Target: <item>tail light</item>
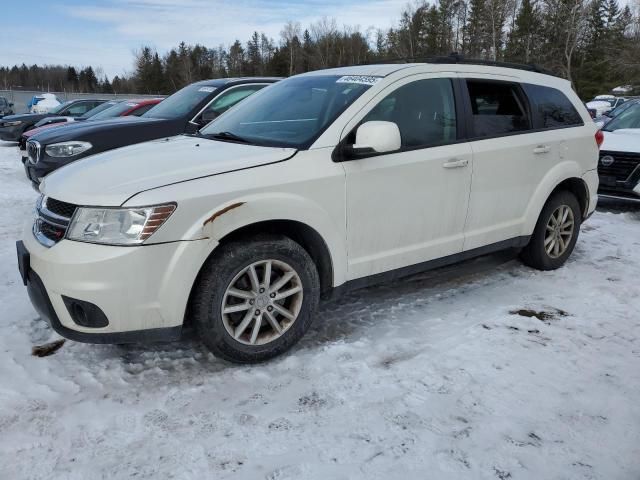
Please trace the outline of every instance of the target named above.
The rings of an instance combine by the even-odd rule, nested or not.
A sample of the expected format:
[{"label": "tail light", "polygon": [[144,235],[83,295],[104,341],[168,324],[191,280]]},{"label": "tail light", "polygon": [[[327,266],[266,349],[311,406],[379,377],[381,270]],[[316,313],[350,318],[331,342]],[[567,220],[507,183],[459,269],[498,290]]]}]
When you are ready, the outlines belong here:
[{"label": "tail light", "polygon": [[604,140],[604,135],[602,131],[600,130],[598,130],[595,134],[595,140],[598,148],[600,148]]}]

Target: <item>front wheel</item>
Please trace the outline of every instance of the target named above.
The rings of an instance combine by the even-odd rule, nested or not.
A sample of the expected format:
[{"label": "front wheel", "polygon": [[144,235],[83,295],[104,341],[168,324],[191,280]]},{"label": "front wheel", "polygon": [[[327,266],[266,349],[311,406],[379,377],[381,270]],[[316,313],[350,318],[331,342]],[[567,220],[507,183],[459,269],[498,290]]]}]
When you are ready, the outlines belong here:
[{"label": "front wheel", "polygon": [[564,264],[571,254],[577,241],[581,223],[581,209],[578,201],[574,194],[568,191],[561,191],[552,195],[543,208],[529,243],[522,251],[521,258],[525,264],[540,270],[555,270]]},{"label": "front wheel", "polygon": [[194,322],[200,337],[205,344],[215,355],[236,363],[250,363],[264,361],[288,350],[301,338],[311,323],[319,301],[319,277],[315,265],[307,252],[297,243],[287,237],[266,237],[261,239],[229,243],[220,247],[205,264],[195,287],[192,308]]}]

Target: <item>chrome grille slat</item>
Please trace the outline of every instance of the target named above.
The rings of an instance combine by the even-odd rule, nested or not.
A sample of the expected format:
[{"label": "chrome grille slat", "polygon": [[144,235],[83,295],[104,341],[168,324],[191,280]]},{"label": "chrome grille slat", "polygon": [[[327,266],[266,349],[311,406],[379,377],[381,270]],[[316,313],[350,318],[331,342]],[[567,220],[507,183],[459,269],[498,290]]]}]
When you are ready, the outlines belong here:
[{"label": "chrome grille slat", "polygon": [[600,151],[600,159],[606,156],[611,156],[614,160],[611,165],[606,166],[601,163],[598,166],[598,172],[602,175],[613,177],[619,182],[626,182],[636,171],[640,165],[640,154],[633,153],[606,151]]},{"label": "chrome grille slat", "polygon": [[65,202],[60,201],[49,197],[47,197],[44,203],[44,207],[53,214],[60,216],[64,218],[71,218],[75,211],[76,205]]},{"label": "chrome grille slat", "polygon": [[[38,205],[36,209],[37,215],[33,227],[33,233],[36,239],[43,245],[47,247],[51,247],[64,238],[72,217],[77,207],[75,205],[44,197]],[[61,213],[67,213],[67,215],[61,215]]]},{"label": "chrome grille slat", "polygon": [[38,163],[39,159],[40,159],[41,147],[40,143],[34,140],[29,140],[26,146],[29,162],[34,165]]}]

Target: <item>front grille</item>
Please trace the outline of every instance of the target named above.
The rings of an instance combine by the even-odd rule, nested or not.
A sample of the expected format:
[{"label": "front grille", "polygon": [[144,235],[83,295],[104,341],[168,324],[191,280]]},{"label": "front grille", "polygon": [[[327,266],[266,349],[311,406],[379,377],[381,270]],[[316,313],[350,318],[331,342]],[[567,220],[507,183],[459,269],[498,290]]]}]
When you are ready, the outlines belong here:
[{"label": "front grille", "polygon": [[66,228],[64,228],[54,225],[48,223],[39,218],[39,232],[45,237],[51,241],[55,243],[61,240],[64,236],[66,232]]},{"label": "front grille", "polygon": [[[640,164],[640,153],[628,153],[605,151],[601,151],[598,169],[599,174],[608,177],[614,177],[617,182],[625,182],[627,180]],[[612,157],[614,162],[609,165],[603,165],[602,161],[604,157]]]},{"label": "front grille", "polygon": [[40,152],[41,148],[40,143],[36,141],[31,140],[27,142],[27,152],[30,163],[34,164],[38,163],[40,156]]},{"label": "front grille", "polygon": [[37,207],[37,213],[33,228],[34,237],[44,246],[51,247],[64,238],[66,232],[77,206],[69,203],[46,197],[43,197]]},{"label": "front grille", "polygon": [[70,219],[73,215],[75,213],[76,205],[69,203],[61,201],[48,197],[46,197],[44,201],[44,207],[49,211],[57,215]]}]

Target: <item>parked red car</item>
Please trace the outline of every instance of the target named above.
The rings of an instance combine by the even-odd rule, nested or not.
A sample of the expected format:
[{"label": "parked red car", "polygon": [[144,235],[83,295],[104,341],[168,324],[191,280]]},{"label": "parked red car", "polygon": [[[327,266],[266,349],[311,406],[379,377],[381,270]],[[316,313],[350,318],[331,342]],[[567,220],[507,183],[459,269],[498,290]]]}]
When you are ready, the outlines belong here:
[{"label": "parked red car", "polygon": [[[124,116],[140,116],[162,101],[162,98],[151,98],[147,99],[129,99],[122,101],[116,103],[110,107],[90,116],[86,121],[95,121]],[[28,139],[42,131],[52,128],[61,128],[70,124],[75,123],[72,118],[67,121],[47,124],[27,131],[22,134],[18,146],[23,164],[28,157],[26,150],[26,143]]]}]

